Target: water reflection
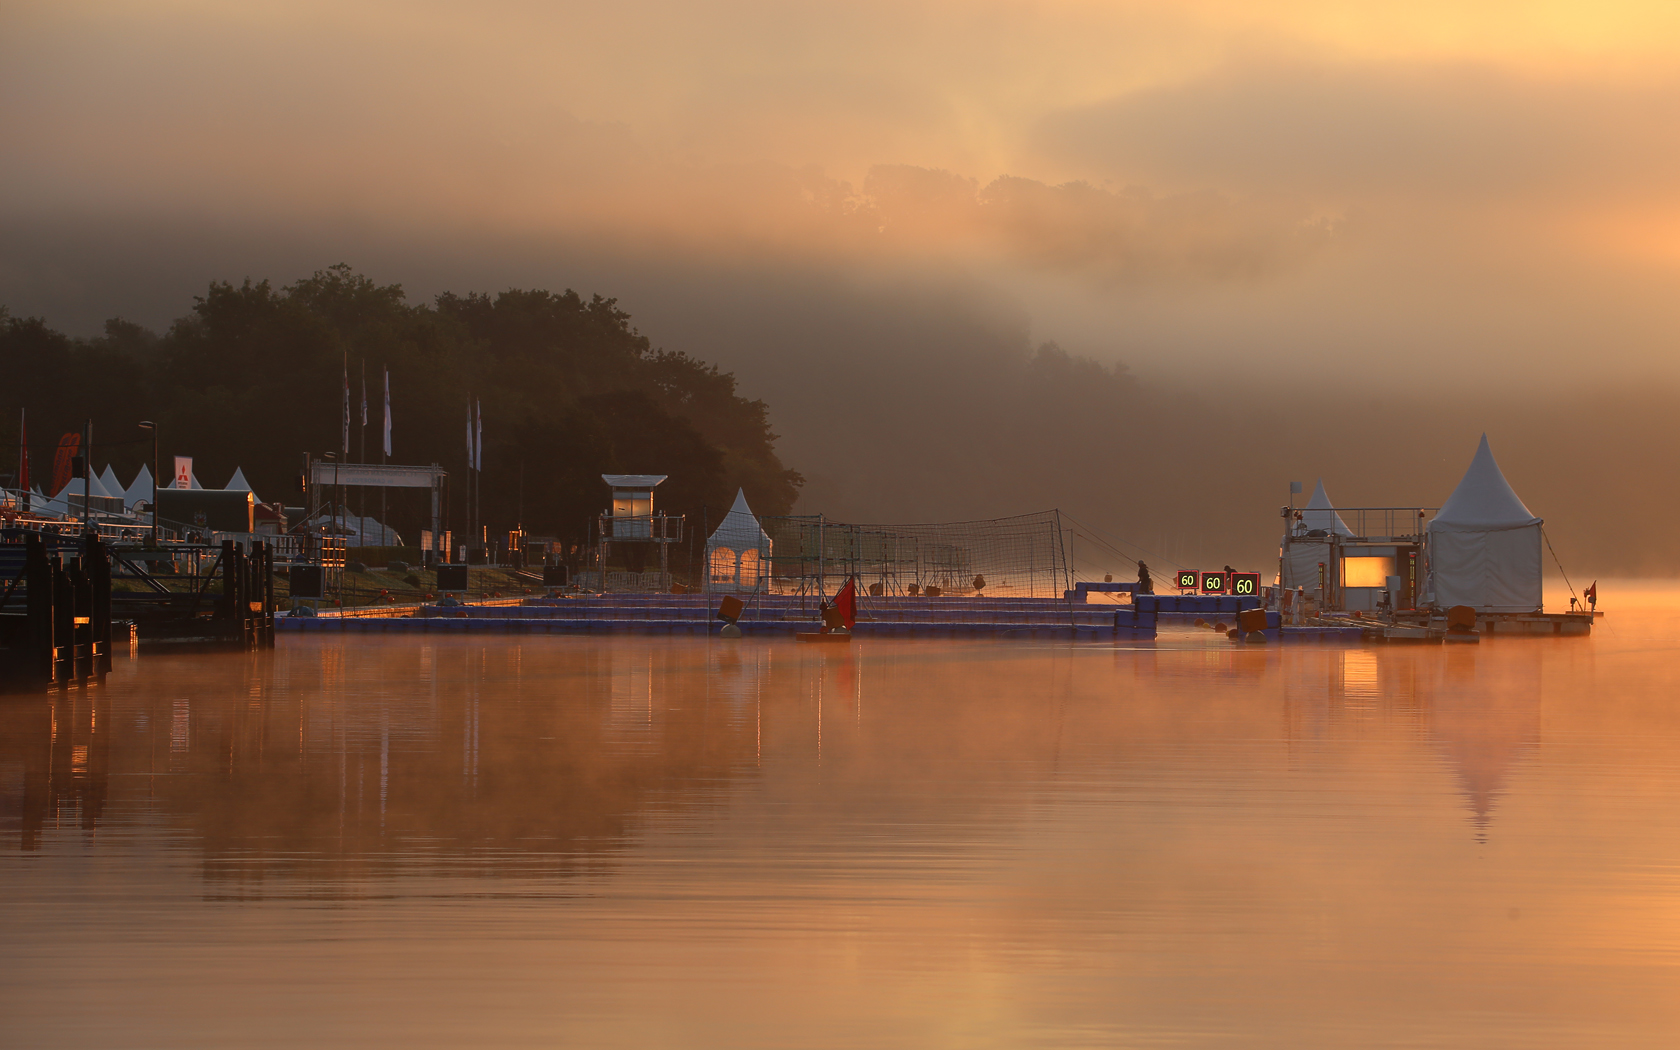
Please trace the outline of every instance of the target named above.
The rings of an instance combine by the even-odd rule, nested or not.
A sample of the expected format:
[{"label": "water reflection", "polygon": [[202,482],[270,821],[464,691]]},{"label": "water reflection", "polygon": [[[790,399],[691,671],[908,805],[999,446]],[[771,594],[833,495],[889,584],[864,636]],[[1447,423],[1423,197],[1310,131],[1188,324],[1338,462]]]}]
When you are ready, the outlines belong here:
[{"label": "water reflection", "polygon": [[[109,689],[0,702],[0,913],[14,950],[0,965],[0,1008],[34,1044],[214,1045],[234,1018],[262,1017],[275,1045],[1124,1045],[1566,1045],[1584,1031],[1630,1046],[1680,1023],[1649,960],[1680,960],[1678,812],[1680,716],[1655,698],[1673,682],[1671,649],[1601,639],[1373,650],[1237,648],[1186,633],[1150,646],[871,642],[845,648],[629,638],[288,644],[258,657],[152,660],[114,675]],[[94,958],[94,982],[127,990],[86,1014],[63,975]]]}]

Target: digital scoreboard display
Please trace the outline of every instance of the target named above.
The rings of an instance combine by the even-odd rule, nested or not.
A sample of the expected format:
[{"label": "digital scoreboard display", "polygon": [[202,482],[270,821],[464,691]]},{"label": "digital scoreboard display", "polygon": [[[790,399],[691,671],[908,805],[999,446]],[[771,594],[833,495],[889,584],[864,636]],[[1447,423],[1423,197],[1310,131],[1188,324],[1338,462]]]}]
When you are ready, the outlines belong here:
[{"label": "digital scoreboard display", "polygon": [[1239,596],[1257,596],[1260,592],[1260,573],[1232,573],[1230,579],[1230,593]]},{"label": "digital scoreboard display", "polygon": [[1192,570],[1181,570],[1176,575],[1177,587],[1181,590],[1196,590],[1199,582],[1199,574]]},{"label": "digital scoreboard display", "polygon": [[1227,575],[1222,572],[1203,572],[1200,579],[1200,588],[1203,593],[1212,594],[1222,594],[1227,592]]}]

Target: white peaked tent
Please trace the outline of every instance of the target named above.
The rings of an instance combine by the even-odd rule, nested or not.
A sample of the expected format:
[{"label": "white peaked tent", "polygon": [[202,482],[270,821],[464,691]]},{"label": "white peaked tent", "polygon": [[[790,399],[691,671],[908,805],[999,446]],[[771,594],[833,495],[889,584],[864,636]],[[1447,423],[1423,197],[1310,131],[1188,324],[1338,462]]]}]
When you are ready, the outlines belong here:
[{"label": "white peaked tent", "polygon": [[1321,531],[1350,537],[1352,533],[1332,504],[1327,495],[1322,479],[1319,478],[1312,496],[1302,514],[1301,524],[1306,531]]},{"label": "white peaked tent", "polygon": [[[229,491],[254,491],[243,474],[242,467],[236,467],[235,473],[224,488]],[[257,503],[261,503],[261,499],[256,497],[253,492],[253,497]]]},{"label": "white peaked tent", "polygon": [[[1287,588],[1303,587],[1310,590],[1319,586],[1321,579],[1319,564],[1325,564],[1325,579],[1333,583],[1335,579],[1329,544],[1325,536],[1332,534],[1349,538],[1352,533],[1332,504],[1320,478],[1299,523],[1291,523],[1291,535],[1284,540],[1280,583]],[[1313,532],[1320,533],[1315,538],[1305,535]]]},{"label": "white peaked tent", "polygon": [[1484,433],[1474,457],[1460,483],[1428,526],[1430,573],[1435,607],[1470,606],[1481,612],[1510,613],[1536,612],[1542,610],[1542,519],[1534,516],[1511,488],[1494,459]]},{"label": "white peaked tent", "polygon": [[753,591],[767,589],[770,569],[771,541],[751,511],[742,489],[738,491],[737,499],[729,512],[707,541],[706,552],[710,588],[714,591]]},{"label": "white peaked tent", "polygon": [[153,478],[149,465],[142,465],[134,480],[123,492],[125,506],[132,509],[137,504],[143,502],[149,504],[153,497]]},{"label": "white peaked tent", "polygon": [[125,491],[112,467],[108,464],[98,477],[98,483],[108,496],[121,497],[125,496]]}]

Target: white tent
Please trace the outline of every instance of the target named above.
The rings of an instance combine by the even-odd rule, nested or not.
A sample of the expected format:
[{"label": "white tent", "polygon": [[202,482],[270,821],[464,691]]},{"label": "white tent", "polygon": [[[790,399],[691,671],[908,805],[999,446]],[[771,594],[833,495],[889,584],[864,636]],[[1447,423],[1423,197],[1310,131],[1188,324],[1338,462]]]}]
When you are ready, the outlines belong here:
[{"label": "white tent", "polygon": [[[254,491],[244,475],[241,467],[236,467],[235,473],[224,488],[231,491]],[[254,496],[255,502],[264,502]]]},{"label": "white tent", "polygon": [[1328,497],[1323,482],[1319,478],[1312,496],[1302,513],[1301,527],[1308,532],[1315,531],[1331,532],[1344,537],[1353,535],[1351,531],[1337,512]]},{"label": "white tent", "polygon": [[1511,488],[1493,457],[1485,433],[1467,472],[1428,527],[1430,574],[1434,605],[1442,609],[1463,604],[1484,612],[1534,612],[1542,610],[1542,519],[1533,515]]},{"label": "white tent", "polygon": [[[1321,584],[1320,563],[1325,565],[1324,580],[1334,584],[1336,568],[1332,563],[1327,536],[1332,534],[1348,538],[1353,534],[1330,502],[1321,478],[1298,523],[1291,523],[1291,535],[1284,540],[1280,583],[1287,588],[1303,587],[1312,590]],[[1314,538],[1306,534],[1315,532],[1320,534]]]},{"label": "white tent", "polygon": [[142,465],[134,480],[123,492],[125,506],[132,508],[139,503],[143,502],[149,505],[153,497],[153,478],[149,465]]},{"label": "white tent", "polygon": [[710,589],[714,591],[751,591],[767,589],[770,569],[771,542],[750,509],[743,490],[738,490],[737,498],[729,512],[707,541],[706,552]]},{"label": "white tent", "polygon": [[123,497],[126,493],[113,468],[108,464],[98,477],[99,485],[107,495],[114,497]]}]

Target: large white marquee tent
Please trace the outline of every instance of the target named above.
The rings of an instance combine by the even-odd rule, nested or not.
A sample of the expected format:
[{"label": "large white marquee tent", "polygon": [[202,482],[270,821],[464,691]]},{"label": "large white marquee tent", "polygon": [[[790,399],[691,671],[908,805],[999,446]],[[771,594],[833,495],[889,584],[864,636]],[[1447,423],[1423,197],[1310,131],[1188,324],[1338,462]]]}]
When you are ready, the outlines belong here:
[{"label": "large white marquee tent", "polygon": [[750,509],[743,490],[739,490],[733,507],[707,541],[706,552],[710,588],[715,591],[754,591],[767,589],[770,569],[771,541]]},{"label": "large white marquee tent", "polygon": [[1493,456],[1485,433],[1467,472],[1428,527],[1430,571],[1434,606],[1444,608],[1461,605],[1474,607],[1478,612],[1505,613],[1536,612],[1542,610],[1542,519],[1533,515],[1509,485]]}]

